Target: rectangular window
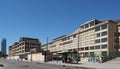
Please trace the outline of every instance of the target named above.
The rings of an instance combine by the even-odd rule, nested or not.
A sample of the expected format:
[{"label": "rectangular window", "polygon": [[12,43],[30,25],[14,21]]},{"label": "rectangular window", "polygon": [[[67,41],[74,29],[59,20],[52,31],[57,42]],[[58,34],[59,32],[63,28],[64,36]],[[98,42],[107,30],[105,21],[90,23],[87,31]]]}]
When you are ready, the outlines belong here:
[{"label": "rectangular window", "polygon": [[115,39],[114,42],[117,43],[120,41],[117,39]]},{"label": "rectangular window", "polygon": [[71,38],[69,37],[65,38],[68,40]]},{"label": "rectangular window", "polygon": [[87,24],[86,23],[85,28],[88,28],[90,26]]},{"label": "rectangular window", "polygon": [[96,26],[95,31],[100,31],[100,26],[98,27],[97,28]]},{"label": "rectangular window", "polygon": [[76,38],[76,35],[73,35],[73,38]]},{"label": "rectangular window", "polygon": [[91,45],[90,50],[94,50],[94,46],[92,46]]},{"label": "rectangular window", "polygon": [[100,45],[96,45],[98,46],[95,46],[95,49],[100,49]]},{"label": "rectangular window", "polygon": [[100,47],[103,49],[107,48],[107,44],[105,44]]},{"label": "rectangular window", "polygon": [[81,29],[84,29],[84,26],[81,26]]},{"label": "rectangular window", "polygon": [[90,57],[94,57],[94,52],[90,52]]},{"label": "rectangular window", "polygon": [[66,39],[67,38],[63,38],[62,41],[65,41]]},{"label": "rectangular window", "polygon": [[93,26],[94,24],[94,22],[92,22],[91,21],[90,26]]},{"label": "rectangular window", "polygon": [[98,36],[96,37],[100,37],[100,33],[95,34]]},{"label": "rectangular window", "polygon": [[89,50],[89,47],[85,47],[85,50]]},{"label": "rectangular window", "polygon": [[100,39],[96,39],[98,40],[95,40],[95,43],[100,43]]},{"label": "rectangular window", "polygon": [[80,48],[81,51],[85,50],[83,49],[85,48]]},{"label": "rectangular window", "polygon": [[114,32],[114,36],[119,36],[119,33],[118,32]]},{"label": "rectangular window", "polygon": [[107,51],[103,51],[102,54],[102,56],[106,57],[107,55]]},{"label": "rectangular window", "polygon": [[118,32],[118,36],[120,36],[120,32]]},{"label": "rectangular window", "polygon": [[99,24],[100,23],[95,21],[95,25]]},{"label": "rectangular window", "polygon": [[107,24],[105,24],[101,26],[101,28],[102,30],[107,28]]},{"label": "rectangular window", "polygon": [[102,36],[106,36],[107,35],[107,31],[101,33]]},{"label": "rectangular window", "polygon": [[102,40],[101,38],[101,42],[107,42],[107,38],[103,38]]}]

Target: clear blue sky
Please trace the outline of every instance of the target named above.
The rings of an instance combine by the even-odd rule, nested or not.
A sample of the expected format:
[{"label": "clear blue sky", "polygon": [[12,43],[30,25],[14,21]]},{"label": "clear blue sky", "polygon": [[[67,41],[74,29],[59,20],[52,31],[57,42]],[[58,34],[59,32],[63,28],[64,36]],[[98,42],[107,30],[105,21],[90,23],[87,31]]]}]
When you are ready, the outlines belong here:
[{"label": "clear blue sky", "polygon": [[14,42],[19,41],[19,38],[22,37],[29,37],[38,38],[42,43],[42,44],[46,43],[46,38],[48,35],[50,41],[55,38],[62,35],[67,34],[69,34],[76,30],[79,26],[82,23],[88,20],[95,19],[104,19],[102,20],[109,19],[120,19],[120,0],[0,0],[0,40],[2,40],[2,38],[6,38],[7,40],[7,46],[9,46],[13,44]]}]

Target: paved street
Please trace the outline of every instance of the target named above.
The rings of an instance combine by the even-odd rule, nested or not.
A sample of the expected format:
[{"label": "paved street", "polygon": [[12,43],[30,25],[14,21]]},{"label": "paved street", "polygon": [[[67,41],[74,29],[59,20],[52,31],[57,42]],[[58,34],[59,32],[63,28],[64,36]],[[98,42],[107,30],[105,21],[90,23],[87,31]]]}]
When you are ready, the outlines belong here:
[{"label": "paved street", "polygon": [[[1,64],[5,65],[3,66],[5,67],[1,67],[1,65],[0,65],[0,69],[119,69],[120,67],[120,63],[119,62],[115,62],[111,61],[111,63],[93,63],[87,62],[89,63],[75,64],[68,64],[55,61],[53,61],[45,63],[31,62],[20,61],[10,60],[0,59],[0,64]],[[86,67],[88,68],[85,68]]]},{"label": "paved street", "polygon": [[103,63],[91,62],[81,62],[78,64],[68,64],[55,61],[48,62],[47,64],[61,65],[71,66],[80,67],[94,68],[97,69],[120,69],[120,61],[119,63],[120,60],[118,58],[117,60],[119,61],[115,62],[117,61],[112,61],[108,63],[108,62]]},{"label": "paved street", "polygon": [[70,66],[66,66],[64,67],[63,65],[59,65],[47,64],[43,63],[29,62],[20,61],[10,60],[0,59],[0,64],[3,64],[4,66],[5,67],[0,67],[0,69],[87,69],[85,68],[78,67]]}]

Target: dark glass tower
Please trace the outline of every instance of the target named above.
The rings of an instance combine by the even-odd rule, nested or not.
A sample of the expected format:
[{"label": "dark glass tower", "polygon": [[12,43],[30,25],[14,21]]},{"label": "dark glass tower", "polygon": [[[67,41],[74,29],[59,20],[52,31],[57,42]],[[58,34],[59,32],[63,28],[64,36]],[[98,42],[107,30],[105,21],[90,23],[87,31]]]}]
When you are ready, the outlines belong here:
[{"label": "dark glass tower", "polygon": [[6,54],[6,40],[7,39],[3,38],[1,44],[1,52],[5,54]]}]

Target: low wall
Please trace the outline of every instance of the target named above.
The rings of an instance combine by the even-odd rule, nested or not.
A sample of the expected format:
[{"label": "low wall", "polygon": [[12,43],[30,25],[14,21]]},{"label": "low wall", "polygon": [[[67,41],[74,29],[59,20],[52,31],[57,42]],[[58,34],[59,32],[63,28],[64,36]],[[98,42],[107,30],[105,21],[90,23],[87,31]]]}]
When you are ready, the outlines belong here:
[{"label": "low wall", "polygon": [[[34,53],[32,54],[27,54],[27,60],[23,59],[24,62],[24,60],[27,61],[32,61],[30,60],[40,62],[44,62],[44,55],[41,54],[43,53]],[[19,56],[9,56],[5,59],[7,59],[20,60],[21,60]]]},{"label": "low wall", "polygon": [[18,60],[19,58],[19,56],[9,56],[5,59],[11,59]]},{"label": "low wall", "polygon": [[98,62],[99,58],[97,57],[83,57],[85,58],[81,58],[81,62]]},{"label": "low wall", "polygon": [[33,61],[44,62],[44,55],[41,54],[43,53],[36,53],[32,54],[28,54],[28,61]]},{"label": "low wall", "polygon": [[87,57],[79,59],[82,61],[80,62],[88,62],[88,58]]}]

